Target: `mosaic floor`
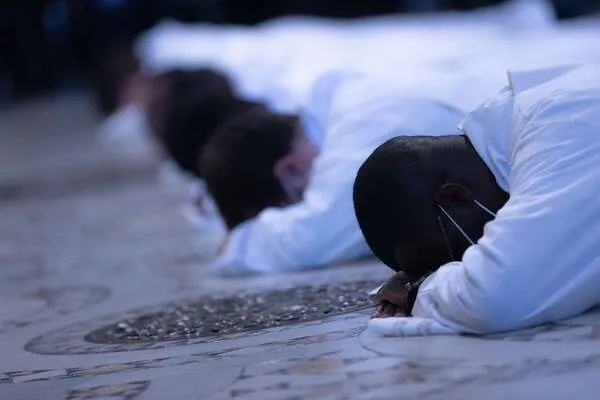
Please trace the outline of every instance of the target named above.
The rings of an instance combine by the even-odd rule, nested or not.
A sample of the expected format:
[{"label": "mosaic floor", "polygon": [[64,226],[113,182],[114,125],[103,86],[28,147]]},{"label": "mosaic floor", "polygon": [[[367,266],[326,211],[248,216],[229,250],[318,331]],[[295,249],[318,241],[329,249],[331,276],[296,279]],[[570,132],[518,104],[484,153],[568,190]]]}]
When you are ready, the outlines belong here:
[{"label": "mosaic floor", "polygon": [[105,149],[97,143],[93,131],[96,121],[84,96],[49,99],[4,111],[0,119],[0,400],[59,399],[78,400],[241,399],[502,399],[507,398],[598,399],[600,384],[600,311],[558,324],[488,338],[456,337],[381,339],[363,331],[370,311],[349,306],[347,313],[259,330],[247,330],[226,335],[178,336],[171,340],[90,340],[90,332],[182,304],[211,296],[257,295],[266,291],[303,287],[378,280],[387,277],[386,269],[372,260],[327,270],[286,276],[224,280],[206,274],[203,267],[214,251],[218,238],[199,232],[187,223],[181,212],[182,198],[157,185],[155,164],[145,151]]}]

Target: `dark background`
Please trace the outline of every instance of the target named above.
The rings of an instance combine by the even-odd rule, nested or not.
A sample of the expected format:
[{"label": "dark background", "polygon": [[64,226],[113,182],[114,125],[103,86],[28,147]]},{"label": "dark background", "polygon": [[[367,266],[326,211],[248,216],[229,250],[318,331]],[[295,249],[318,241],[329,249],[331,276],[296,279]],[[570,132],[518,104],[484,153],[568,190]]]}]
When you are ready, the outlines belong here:
[{"label": "dark background", "polygon": [[[139,34],[164,18],[173,18],[186,22],[207,22],[252,25],[273,17],[294,14],[347,18],[403,12],[426,12],[438,10],[459,9],[463,10],[500,3],[501,0],[139,0],[3,0],[0,6],[0,104],[57,89],[64,90],[90,84],[98,91],[113,83],[105,81],[113,70],[126,71],[135,67],[132,60],[127,55],[128,44]],[[589,13],[598,9],[599,0],[555,0],[554,4],[560,18],[569,18]]]}]

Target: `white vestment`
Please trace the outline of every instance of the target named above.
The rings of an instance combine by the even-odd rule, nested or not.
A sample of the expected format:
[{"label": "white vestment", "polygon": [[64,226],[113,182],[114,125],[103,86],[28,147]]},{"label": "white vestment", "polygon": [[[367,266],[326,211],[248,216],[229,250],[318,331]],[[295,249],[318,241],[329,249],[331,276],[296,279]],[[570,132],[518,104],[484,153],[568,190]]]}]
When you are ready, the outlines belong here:
[{"label": "white vestment", "polygon": [[317,267],[349,260],[370,254],[355,218],[352,199],[352,189],[357,170],[376,147],[388,139],[400,135],[434,135],[460,133],[455,127],[471,108],[504,85],[506,81],[492,85],[474,84],[470,78],[465,82],[456,79],[451,86],[446,76],[437,84],[434,75],[424,79],[415,79],[415,85],[395,85],[389,77],[381,80],[350,73],[340,72],[327,75],[316,84],[312,99],[300,115],[309,133],[317,131],[325,134],[320,153],[313,165],[309,183],[302,202],[290,207],[268,209],[234,229],[231,233],[226,247],[214,264],[214,268],[223,273],[237,275],[245,273],[270,273]]},{"label": "white vestment", "polygon": [[493,220],[486,225],[481,239],[467,250],[461,261],[442,266],[421,285],[413,310],[414,318],[396,318],[371,320],[370,327],[381,334],[395,336],[444,333],[492,333],[528,327],[574,316],[600,303],[600,197],[597,192],[600,185],[600,66],[590,65],[579,67],[555,67],[549,69],[509,73],[510,86],[470,114],[461,126],[494,176],[499,186],[510,194],[510,199]]}]

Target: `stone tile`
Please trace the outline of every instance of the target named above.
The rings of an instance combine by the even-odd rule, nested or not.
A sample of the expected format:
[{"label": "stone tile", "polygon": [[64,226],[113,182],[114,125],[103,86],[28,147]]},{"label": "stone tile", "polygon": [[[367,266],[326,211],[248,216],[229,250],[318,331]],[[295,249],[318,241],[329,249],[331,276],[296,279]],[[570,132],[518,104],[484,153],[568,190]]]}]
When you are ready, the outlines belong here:
[{"label": "stone tile", "polygon": [[283,369],[282,372],[292,375],[317,375],[335,372],[341,370],[344,365],[344,359],[317,359],[319,360],[309,361],[310,360],[296,362]]},{"label": "stone tile", "polygon": [[210,400],[223,400],[227,399],[229,400],[233,399],[238,400],[291,400],[302,399],[302,390],[280,390],[274,389],[272,390],[266,390],[259,393],[250,391],[248,392],[241,392],[233,391],[217,395],[210,398]]},{"label": "stone tile", "polygon": [[345,367],[344,370],[347,374],[355,374],[372,372],[383,371],[387,369],[392,369],[402,365],[407,362],[404,360],[392,357],[376,357],[378,358],[373,358],[362,361],[358,361],[351,364]]},{"label": "stone tile", "polygon": [[[428,382],[426,383],[410,383],[392,384],[379,387],[373,387],[368,390],[358,394],[354,398],[357,400],[395,400],[430,399],[429,393],[434,392],[444,392],[445,385],[435,382]],[[474,397],[474,399],[478,399],[481,397]],[[464,399],[468,399],[466,396]]]},{"label": "stone tile", "polygon": [[242,378],[237,381],[229,387],[229,390],[233,392],[242,392],[264,390],[282,388],[289,388],[291,377],[286,374],[278,374],[276,375],[266,375],[254,377]]},{"label": "stone tile", "polygon": [[315,388],[326,387],[340,383],[345,382],[347,377],[341,370],[337,372],[332,372],[324,374],[310,375],[297,375],[290,377],[292,378],[289,383],[290,388],[305,388],[309,389],[314,387]]},{"label": "stone tile", "polygon": [[65,399],[69,391],[70,387],[78,382],[78,380],[64,381],[55,381],[33,382],[18,384],[0,384],[0,399],[13,400],[34,400],[41,399],[56,400],[61,400]]},{"label": "stone tile", "polygon": [[161,368],[139,371],[126,371],[116,374],[99,376],[87,380],[71,389],[79,393],[99,393],[110,392],[124,388],[128,388],[133,384],[137,387],[141,387],[139,383],[146,382],[144,390],[139,392],[140,399],[173,399],[206,398],[231,385],[239,376],[242,369],[238,367],[232,367],[220,366],[216,368],[206,365],[184,365],[167,368]]},{"label": "stone tile", "polygon": [[20,383],[33,381],[40,380],[47,380],[67,374],[65,369],[58,369],[56,370],[52,370],[34,373],[26,375],[19,376],[15,376],[12,380],[13,383]]},{"label": "stone tile", "polygon": [[144,394],[140,396],[140,400],[161,400],[165,399],[174,400],[207,399],[219,392],[227,388],[235,379],[239,374],[239,370],[235,369],[220,369],[214,371],[210,374],[205,371],[199,371],[192,373],[162,377],[151,380],[151,385]]},{"label": "stone tile", "polygon": [[471,398],[478,398],[490,400],[515,399],[513,400],[543,398],[549,400],[579,399],[584,400],[597,399],[600,388],[598,377],[599,369],[590,371],[564,374],[565,375],[539,377],[534,379],[528,379],[496,383],[491,385],[484,382],[476,382],[466,387],[449,388],[440,393],[430,396],[430,400],[459,400]]},{"label": "stone tile", "polygon": [[79,389],[71,389],[67,395],[66,400],[79,400],[112,399],[123,399],[121,400],[133,399],[140,396],[146,391],[150,384],[148,381],[140,381],[138,382],[130,382],[112,385],[108,385]]},{"label": "stone tile", "polygon": [[254,365],[250,365],[245,368],[244,375],[246,377],[262,376],[277,373],[290,365],[290,361],[276,360],[271,360],[263,362]]}]

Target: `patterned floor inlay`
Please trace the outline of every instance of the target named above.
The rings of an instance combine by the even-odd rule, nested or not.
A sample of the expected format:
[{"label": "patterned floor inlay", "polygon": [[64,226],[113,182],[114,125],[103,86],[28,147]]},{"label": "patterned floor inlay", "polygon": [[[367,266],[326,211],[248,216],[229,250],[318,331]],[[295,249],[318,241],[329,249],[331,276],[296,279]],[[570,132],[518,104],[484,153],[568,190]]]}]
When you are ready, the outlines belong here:
[{"label": "patterned floor inlay", "polygon": [[103,399],[120,400],[133,400],[146,390],[149,386],[151,382],[145,381],[140,382],[133,382],[110,386],[103,386],[91,388],[71,390],[65,400],[99,400]]},{"label": "patterned floor inlay", "polygon": [[148,314],[125,320],[94,331],[86,336],[86,340],[98,343],[122,343],[144,341],[154,341],[213,336],[251,331],[314,320],[359,310],[370,307],[372,303],[367,294],[369,290],[379,284],[379,281],[361,281],[357,282],[333,284],[322,286],[304,286],[286,290],[279,290],[255,294],[241,294],[236,296],[221,298],[208,296],[203,298],[176,303],[156,313]]}]

